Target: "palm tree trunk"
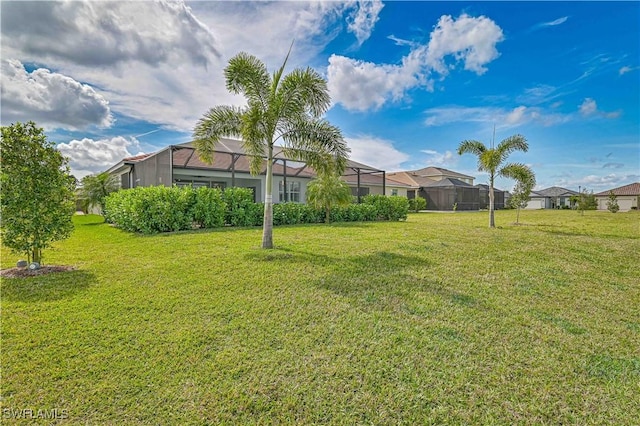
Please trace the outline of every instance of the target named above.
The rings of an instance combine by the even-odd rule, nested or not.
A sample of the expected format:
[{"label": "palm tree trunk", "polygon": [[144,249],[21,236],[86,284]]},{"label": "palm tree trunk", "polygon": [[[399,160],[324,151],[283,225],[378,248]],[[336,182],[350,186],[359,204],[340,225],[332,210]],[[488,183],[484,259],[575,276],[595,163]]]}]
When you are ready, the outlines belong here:
[{"label": "palm tree trunk", "polygon": [[490,217],[489,224],[490,228],[495,228],[494,211],[494,177],[492,174],[490,178],[489,197],[489,209]]},{"label": "palm tree trunk", "polygon": [[[272,191],[273,183],[272,185],[273,178],[272,174],[273,158],[272,160],[273,152],[273,146],[270,142],[268,150],[266,176],[265,201],[263,221],[262,249],[273,249],[273,238],[272,234],[273,228],[273,210]],[[284,189],[286,192],[287,188]]]}]

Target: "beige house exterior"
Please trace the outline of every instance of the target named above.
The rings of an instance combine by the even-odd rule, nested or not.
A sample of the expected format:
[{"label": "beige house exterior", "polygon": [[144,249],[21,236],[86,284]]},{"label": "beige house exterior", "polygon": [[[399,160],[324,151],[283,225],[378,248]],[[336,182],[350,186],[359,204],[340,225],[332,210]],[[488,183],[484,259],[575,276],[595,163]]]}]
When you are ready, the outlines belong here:
[{"label": "beige house exterior", "polygon": [[[131,188],[139,186],[200,186],[224,188],[229,187],[243,187],[253,189],[255,202],[263,201],[266,190],[266,160],[259,175],[251,175],[249,171],[249,158],[244,152],[241,141],[229,139],[221,139],[217,145],[212,165],[201,160],[191,142],[167,147],[155,153],[126,158],[106,171],[119,178],[121,188]],[[315,171],[303,163],[285,158],[278,150],[274,155],[272,192],[274,202],[306,202],[306,189],[309,182],[316,177]],[[342,178],[352,189],[352,193],[355,197],[370,194],[377,194],[407,196],[408,185],[392,179],[388,179],[385,171],[355,161],[349,160]]]},{"label": "beige house exterior", "polygon": [[598,210],[608,210],[607,202],[609,201],[609,195],[611,191],[616,195],[616,199],[619,207],[619,211],[624,212],[636,209],[638,209],[638,205],[640,197],[640,182],[636,182],[631,184],[611,189],[595,194],[598,206]]}]

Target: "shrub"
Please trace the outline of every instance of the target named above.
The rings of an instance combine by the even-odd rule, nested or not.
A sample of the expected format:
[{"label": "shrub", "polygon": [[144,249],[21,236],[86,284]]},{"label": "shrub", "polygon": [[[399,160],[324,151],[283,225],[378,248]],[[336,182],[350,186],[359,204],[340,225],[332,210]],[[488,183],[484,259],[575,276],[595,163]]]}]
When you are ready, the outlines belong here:
[{"label": "shrub", "polygon": [[222,194],[222,198],[226,205],[225,222],[233,226],[254,226],[255,219],[252,205],[255,205],[253,192],[250,188],[231,187],[225,189]]},{"label": "shrub", "polygon": [[426,199],[421,197],[416,197],[418,198],[410,199],[408,200],[409,206],[409,210],[415,212],[426,209],[427,203]]},{"label": "shrub", "polygon": [[222,198],[222,190],[215,188],[199,187],[195,192],[195,202],[193,206],[193,221],[197,223],[202,228],[214,228],[224,226],[225,222],[226,204]]},{"label": "shrub", "polygon": [[282,203],[274,204],[273,209],[273,222],[274,226],[279,225],[291,225],[303,223],[303,219],[304,215],[303,210],[303,205],[298,203],[292,202]]},{"label": "shrub", "polygon": [[389,197],[382,195],[368,195],[363,198],[363,203],[366,204],[372,205],[376,208],[377,214],[377,220],[391,220],[389,221],[405,220],[407,217],[409,205],[407,197],[393,196]]}]

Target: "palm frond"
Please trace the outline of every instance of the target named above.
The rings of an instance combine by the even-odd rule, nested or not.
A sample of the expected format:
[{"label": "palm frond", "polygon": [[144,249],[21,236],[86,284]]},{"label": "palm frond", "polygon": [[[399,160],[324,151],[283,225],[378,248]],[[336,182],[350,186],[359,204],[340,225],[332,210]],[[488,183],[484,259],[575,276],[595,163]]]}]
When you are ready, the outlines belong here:
[{"label": "palm frond", "polygon": [[284,78],[280,89],[282,96],[286,101],[284,104],[283,113],[285,115],[304,112],[315,118],[322,116],[330,106],[330,98],[327,87],[327,83],[318,72],[310,68],[304,69],[297,69],[293,71]]},{"label": "palm frond", "polygon": [[244,52],[240,52],[230,60],[224,71],[226,82],[226,88],[232,93],[245,95],[248,99],[258,102],[266,109],[270,84],[270,78],[265,64],[256,57]]},{"label": "palm frond", "polygon": [[221,137],[242,137],[243,109],[231,106],[221,105],[210,109],[197,123],[194,129],[193,136],[193,143],[200,158],[207,163],[212,163],[215,147]]},{"label": "palm frond", "polygon": [[505,139],[501,141],[495,149],[500,155],[501,161],[499,162],[503,162],[512,152],[517,151],[528,152],[528,144],[526,138],[520,134],[516,134]]},{"label": "palm frond", "polygon": [[465,140],[460,143],[457,151],[460,156],[466,153],[470,153],[479,156],[488,149],[486,147],[482,142],[474,140]]},{"label": "palm frond", "polygon": [[524,184],[531,187],[534,187],[536,183],[535,175],[531,168],[521,163],[509,163],[503,167],[498,171],[498,175],[508,178],[513,179],[520,183]]},{"label": "palm frond", "polygon": [[[338,173],[343,173],[350,151],[339,129],[325,120],[310,120],[302,117],[301,119],[284,123],[280,129],[282,138],[285,144],[284,154],[296,155],[296,158],[309,164],[314,168],[321,167],[327,167],[332,168]],[[329,164],[322,166],[323,160],[331,160]]]}]

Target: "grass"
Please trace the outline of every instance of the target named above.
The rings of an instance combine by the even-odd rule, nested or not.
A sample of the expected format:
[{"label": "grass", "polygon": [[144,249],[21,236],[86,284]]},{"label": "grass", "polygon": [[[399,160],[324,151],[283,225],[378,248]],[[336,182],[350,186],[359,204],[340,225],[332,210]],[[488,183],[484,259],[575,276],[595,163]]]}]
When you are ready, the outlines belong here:
[{"label": "grass", "polygon": [[[520,216],[521,226],[514,226],[515,211],[498,211],[496,217],[499,229],[487,229],[487,213],[412,214],[406,222],[276,227],[274,251],[259,250],[261,229],[229,229],[150,236],[131,235],[105,225],[97,216],[77,216],[74,236],[45,253],[46,264],[74,264],[76,271],[33,278],[2,280],[2,419],[9,422],[7,410],[67,410],[67,422],[93,424],[234,424],[238,423],[423,424],[636,424],[640,414],[640,282],[640,218],[639,214],[560,211],[524,211]],[[13,266],[17,257],[2,249],[2,268]]]}]

